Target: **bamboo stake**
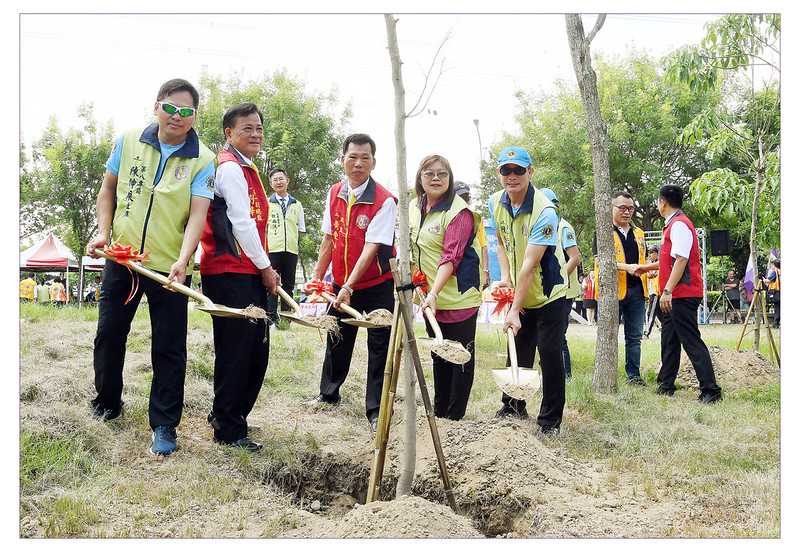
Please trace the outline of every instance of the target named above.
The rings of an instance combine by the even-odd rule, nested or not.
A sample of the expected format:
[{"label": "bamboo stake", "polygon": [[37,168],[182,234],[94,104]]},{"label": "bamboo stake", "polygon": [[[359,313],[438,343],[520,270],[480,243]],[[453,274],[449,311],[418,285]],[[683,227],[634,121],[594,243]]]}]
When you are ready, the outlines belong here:
[{"label": "bamboo stake", "polygon": [[[455,500],[446,465],[444,456],[426,383],[413,329],[413,311],[410,304],[406,302],[405,292],[398,290],[397,295],[400,304],[402,317],[410,351],[419,383],[419,387],[427,417],[445,491],[449,504],[455,512],[459,513]],[[396,288],[400,288],[405,285],[399,272],[396,260],[392,257],[390,264]],[[411,396],[405,400],[414,400]]]},{"label": "bamboo stake", "polygon": [[389,344],[389,353],[387,357],[384,374],[384,379],[373,456],[373,462],[371,470],[366,502],[369,503],[379,499],[386,449],[388,441],[388,433],[393,412],[394,392],[396,388],[397,378],[399,371],[399,359],[402,346],[401,342],[402,334],[399,324],[400,308],[396,301],[394,311]]},{"label": "bamboo stake", "polygon": [[768,338],[770,345],[770,356],[772,361],[772,357],[773,351],[778,364],[780,366],[780,357],[772,335],[771,328],[768,321],[766,310],[766,300],[763,293],[761,295],[762,313],[764,322],[767,332]]},{"label": "bamboo stake", "polygon": [[758,290],[756,290],[756,295],[751,302],[745,319],[740,337],[735,350],[739,351],[741,343],[745,335],[747,326],[749,322],[750,317],[756,302],[758,293]]}]

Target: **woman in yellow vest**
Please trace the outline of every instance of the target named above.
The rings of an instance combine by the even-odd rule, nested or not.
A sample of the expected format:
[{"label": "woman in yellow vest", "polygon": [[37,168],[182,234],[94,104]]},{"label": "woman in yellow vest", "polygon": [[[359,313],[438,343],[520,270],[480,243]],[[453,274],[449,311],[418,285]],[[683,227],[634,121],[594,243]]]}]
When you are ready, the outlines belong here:
[{"label": "woman in yellow vest", "polygon": [[67,303],[67,299],[65,289],[62,283],[62,279],[58,276],[56,276],[53,283],[50,288],[50,299],[53,305],[58,306],[62,306]]},{"label": "woman in yellow vest", "polygon": [[[458,421],[464,416],[474,377],[474,343],[478,310],[481,304],[481,249],[476,236],[481,226],[480,216],[470,210],[467,204],[454,190],[455,180],[449,163],[443,156],[431,155],[423,159],[417,172],[415,187],[416,197],[411,203],[409,217],[413,258],[418,269],[425,275],[428,291],[421,308],[430,308],[442,331],[444,338],[460,342],[471,354],[470,360],[462,365],[456,365],[432,354],[435,392],[434,401],[434,415]],[[434,335],[431,326],[426,322],[428,336]]]},{"label": "woman in yellow vest", "polygon": [[33,273],[28,273],[26,277],[20,281],[20,299],[30,302],[34,300],[35,296],[35,292],[36,284]]}]

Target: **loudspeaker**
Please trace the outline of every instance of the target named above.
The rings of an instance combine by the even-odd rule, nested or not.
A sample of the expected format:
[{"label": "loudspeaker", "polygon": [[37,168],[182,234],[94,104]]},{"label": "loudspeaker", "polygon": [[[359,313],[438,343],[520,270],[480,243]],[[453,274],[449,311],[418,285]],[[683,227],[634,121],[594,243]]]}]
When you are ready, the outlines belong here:
[{"label": "loudspeaker", "polygon": [[722,229],[720,230],[710,230],[710,241],[711,255],[716,256],[724,256],[729,254],[729,229]]}]

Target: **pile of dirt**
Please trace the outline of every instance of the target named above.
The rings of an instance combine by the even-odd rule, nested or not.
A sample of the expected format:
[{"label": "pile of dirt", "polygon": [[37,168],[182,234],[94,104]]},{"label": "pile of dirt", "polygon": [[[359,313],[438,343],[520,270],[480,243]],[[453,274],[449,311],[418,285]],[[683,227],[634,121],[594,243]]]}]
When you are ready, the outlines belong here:
[{"label": "pile of dirt", "polygon": [[474,528],[470,520],[453,512],[448,506],[432,502],[416,496],[406,496],[386,502],[375,502],[365,505],[355,505],[353,509],[339,520],[325,520],[320,523],[309,523],[281,535],[283,537],[306,538],[310,537],[333,538],[480,538],[484,536]]},{"label": "pile of dirt", "polygon": [[[768,383],[778,382],[780,378],[780,368],[759,352],[748,350],[735,351],[722,347],[713,345],[708,347],[717,381],[724,391],[731,392],[754,389]],[[692,389],[699,389],[699,384],[694,369],[686,353],[682,351],[680,365],[677,380]],[[657,374],[660,367],[660,361],[653,368]]]}]

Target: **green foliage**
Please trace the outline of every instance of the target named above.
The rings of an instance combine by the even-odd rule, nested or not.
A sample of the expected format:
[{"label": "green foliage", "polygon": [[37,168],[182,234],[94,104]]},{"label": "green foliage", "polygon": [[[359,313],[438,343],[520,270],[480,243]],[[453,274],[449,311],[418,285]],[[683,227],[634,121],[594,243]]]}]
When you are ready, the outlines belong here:
[{"label": "green foliage", "polygon": [[[33,144],[31,161],[25,163],[20,184],[20,216],[22,236],[44,231],[53,231],[74,251],[83,251],[97,229],[95,209],[96,198],[105,172],[104,164],[110,153],[113,143],[113,126],[109,124],[103,128],[99,128],[92,115],[93,104],[81,104],[78,110],[79,117],[84,121],[83,129],[71,129],[65,132],[60,129],[55,118],[51,118],[49,125],[43,136]],[[21,155],[22,161],[27,161],[25,156]]]},{"label": "green foliage", "polygon": [[37,488],[45,484],[50,485],[57,484],[64,487],[75,487],[88,477],[97,475],[97,470],[91,452],[79,436],[53,436],[35,433],[23,432],[20,439],[20,483],[23,493],[30,493],[32,489]]},{"label": "green foliage", "polygon": [[[676,142],[684,127],[705,107],[718,104],[720,95],[712,93],[692,93],[687,86],[664,83],[663,72],[648,54],[633,50],[623,59],[599,60],[597,71],[601,108],[607,128],[612,191],[625,190],[635,198],[634,222],[646,230],[659,229],[660,219],[655,203],[658,190],[663,184],[676,184],[686,187],[709,167],[709,160],[689,145]],[[519,91],[516,96],[521,108],[518,118],[522,133],[505,135],[492,149],[494,154],[507,145],[521,145],[529,149],[535,170],[533,185],[552,188],[559,197],[561,214],[574,225],[583,259],[590,259],[594,220],[594,196],[592,160],[584,114],[578,89],[574,84],[559,80],[553,93]],[[483,174],[484,182],[490,181],[500,188],[492,166],[488,164]]]}]

